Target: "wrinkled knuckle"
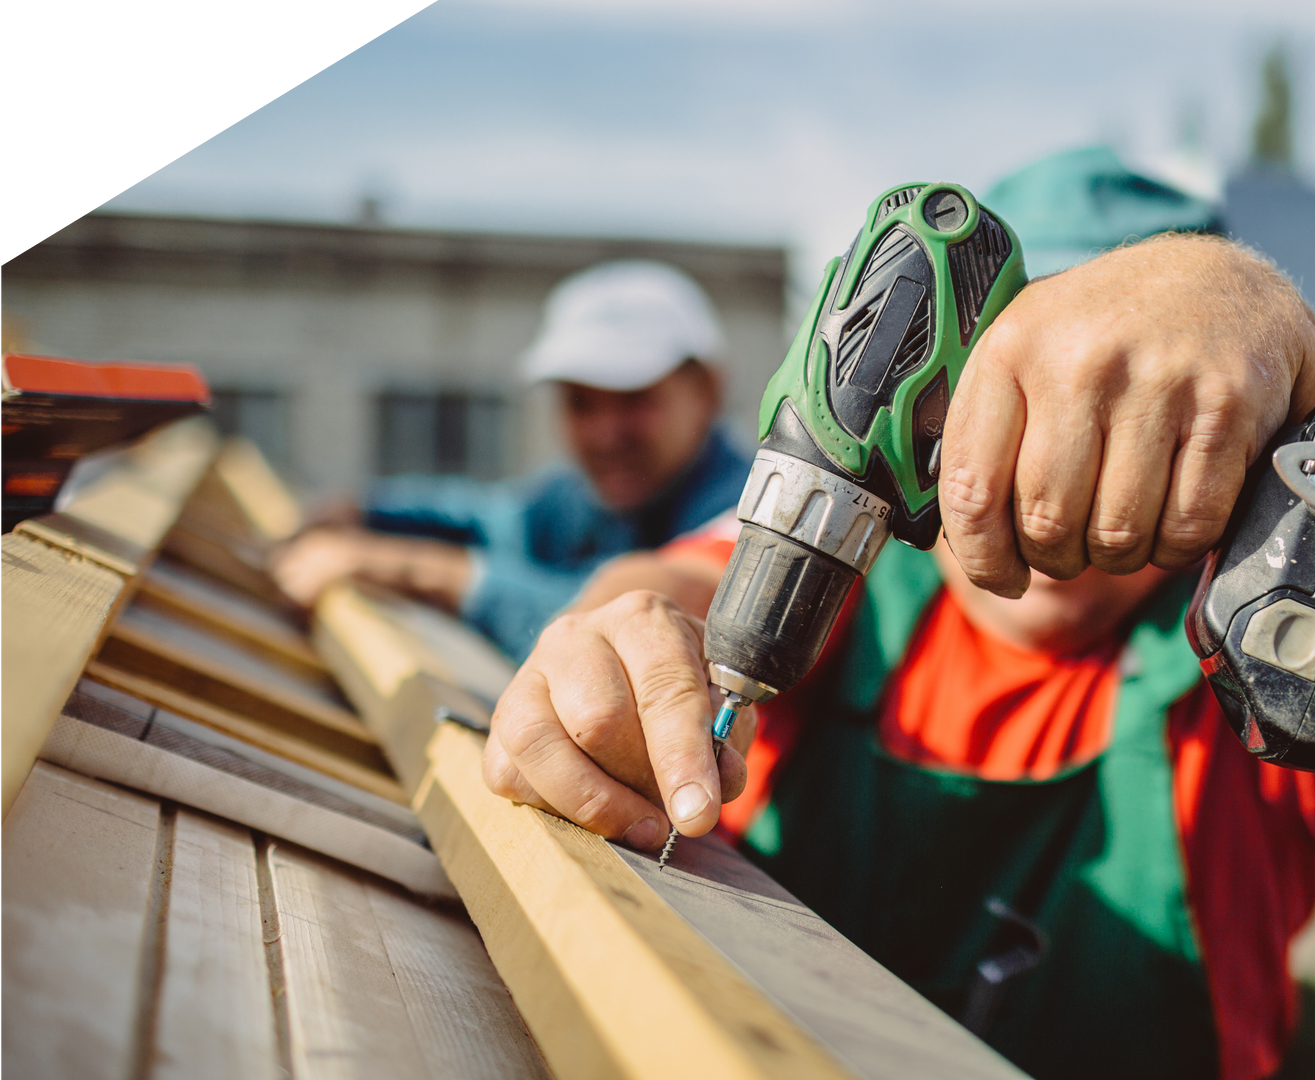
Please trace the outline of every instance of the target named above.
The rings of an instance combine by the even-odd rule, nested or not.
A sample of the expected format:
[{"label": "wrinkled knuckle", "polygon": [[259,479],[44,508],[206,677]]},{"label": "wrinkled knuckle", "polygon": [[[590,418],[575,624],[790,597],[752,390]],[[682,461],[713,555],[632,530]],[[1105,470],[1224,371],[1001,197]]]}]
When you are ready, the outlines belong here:
[{"label": "wrinkled knuckle", "polygon": [[973,362],[979,365],[988,365],[1000,369],[1007,369],[1016,366],[1026,354],[1031,340],[1031,333],[1027,326],[1025,317],[1018,308],[1006,308],[989,326],[973,352]]},{"label": "wrinkled knuckle", "polygon": [[673,606],[668,598],[654,590],[640,589],[626,593],[616,601],[625,617],[629,618],[646,617],[666,614]]},{"label": "wrinkled knuckle", "polygon": [[556,644],[564,641],[568,641],[579,635],[585,625],[585,616],[577,613],[567,613],[559,616],[547,625],[540,635],[540,641],[549,644]]},{"label": "wrinkled knuckle", "polygon": [[505,799],[514,799],[518,792],[519,771],[505,757],[498,761],[491,761],[486,754],[483,766],[483,773],[485,784],[491,792]]},{"label": "wrinkled knuckle", "polygon": [[600,787],[582,793],[584,797],[571,814],[571,818],[580,826],[592,832],[605,835],[612,831],[611,820],[615,815],[615,800],[608,791]]},{"label": "wrinkled knuckle", "polygon": [[1052,550],[1063,546],[1072,539],[1074,531],[1071,525],[1064,520],[1061,509],[1052,503],[1034,502],[1021,509],[1018,522],[1020,538],[1041,550]]},{"label": "wrinkled knuckle", "polygon": [[571,734],[575,743],[592,758],[615,742],[612,734],[621,711],[616,702],[607,695],[593,698],[574,709],[570,718]]},{"label": "wrinkled knuckle", "polygon": [[560,736],[560,726],[554,721],[527,719],[515,724],[504,724],[500,730],[500,737],[507,753],[513,762],[531,765],[544,757]]},{"label": "wrinkled knuckle", "polygon": [[689,662],[673,659],[656,664],[647,670],[636,689],[636,702],[641,715],[656,709],[679,708],[691,703],[701,703],[701,707],[706,709],[708,699],[705,679],[701,670],[692,668]]},{"label": "wrinkled knuckle", "polygon": [[1162,560],[1168,559],[1177,561],[1178,565],[1186,565],[1209,549],[1218,538],[1225,524],[1225,519],[1206,512],[1192,512],[1172,511],[1165,514],[1160,523],[1157,538],[1157,552]]},{"label": "wrinkled knuckle", "polygon": [[974,532],[994,517],[994,499],[989,485],[981,475],[967,468],[957,467],[949,470],[940,480],[939,495],[942,512],[948,523],[965,532]]},{"label": "wrinkled knuckle", "polygon": [[1135,556],[1144,549],[1148,539],[1141,529],[1129,522],[1110,519],[1093,523],[1089,526],[1087,534],[1087,547],[1093,562],[1099,566],[1105,563],[1117,564]]}]

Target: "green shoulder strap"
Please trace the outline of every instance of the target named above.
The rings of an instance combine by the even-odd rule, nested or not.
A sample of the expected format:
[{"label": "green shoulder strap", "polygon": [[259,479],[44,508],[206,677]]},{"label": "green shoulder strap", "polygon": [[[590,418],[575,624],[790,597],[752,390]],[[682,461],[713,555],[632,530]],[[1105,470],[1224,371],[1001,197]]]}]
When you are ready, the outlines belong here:
[{"label": "green shoulder strap", "polygon": [[1199,961],[1199,951],[1189,912],[1184,861],[1173,804],[1173,770],[1165,721],[1168,708],[1193,688],[1200,677],[1200,667],[1183,630],[1183,618],[1195,584],[1186,577],[1172,580],[1153,599],[1130,636],[1121,661],[1123,671],[1112,741],[1100,769],[1101,796],[1108,828],[1106,847],[1083,871],[1090,887],[1156,944],[1187,959]]}]

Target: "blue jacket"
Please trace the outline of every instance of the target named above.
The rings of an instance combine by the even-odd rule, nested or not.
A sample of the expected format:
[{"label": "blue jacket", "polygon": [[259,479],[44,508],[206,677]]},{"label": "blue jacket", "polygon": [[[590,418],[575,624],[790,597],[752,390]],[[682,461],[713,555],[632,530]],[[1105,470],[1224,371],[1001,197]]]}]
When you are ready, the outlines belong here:
[{"label": "blue jacket", "polygon": [[651,549],[697,527],[738,502],[751,462],[719,431],[712,431],[695,460],[665,492],[638,510],[617,513],[599,504],[585,475],[575,468],[551,469],[527,479],[490,484],[455,477],[403,476],[375,482],[367,500],[367,525],[383,531],[421,535],[469,546],[476,559],[476,573],[460,614],[518,661],[527,657],[544,625],[573,598],[591,572],[606,559],[632,550]]}]

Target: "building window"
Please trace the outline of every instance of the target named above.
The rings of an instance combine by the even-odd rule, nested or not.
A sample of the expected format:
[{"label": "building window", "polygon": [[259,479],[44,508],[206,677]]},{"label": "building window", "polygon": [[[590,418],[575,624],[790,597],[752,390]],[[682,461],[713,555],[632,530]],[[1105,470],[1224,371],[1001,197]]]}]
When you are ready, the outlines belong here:
[{"label": "building window", "polygon": [[256,444],[273,467],[285,471],[290,463],[288,428],[288,403],[286,394],[279,391],[232,389],[212,389],[213,418],[223,435],[243,435]]},{"label": "building window", "polygon": [[496,479],[505,474],[507,429],[507,406],[504,400],[493,395],[456,391],[428,394],[396,392],[383,393],[378,400],[378,470],[381,475],[408,473],[431,473],[465,475],[480,479]]}]

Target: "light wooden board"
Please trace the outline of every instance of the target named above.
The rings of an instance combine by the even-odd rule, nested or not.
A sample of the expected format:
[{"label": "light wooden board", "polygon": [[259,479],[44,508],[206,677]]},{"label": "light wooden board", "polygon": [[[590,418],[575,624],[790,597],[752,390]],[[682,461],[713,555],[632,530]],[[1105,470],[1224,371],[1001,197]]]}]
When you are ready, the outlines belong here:
[{"label": "light wooden board", "polygon": [[7,816],[31,766],[61,707],[96,647],[126,584],[123,576],[100,565],[27,536],[11,533],[3,538],[3,723],[0,727],[0,755],[3,759],[3,813]]},{"label": "light wooden board", "polygon": [[548,1073],[470,922],[460,911],[422,903],[391,883],[296,847],[260,837],[233,823],[130,792],[38,762],[4,826],[3,1067],[7,1076],[67,1080],[155,1077],[216,1077],[373,1080],[379,1076],[546,1080]]},{"label": "light wooden board", "polygon": [[287,1002],[293,1075],[346,1079],[383,1073],[398,1080],[438,1077],[464,1078],[544,1077],[548,1074],[504,987],[496,978],[472,928],[462,920],[424,910],[373,881],[345,876],[316,855],[274,843],[267,853],[279,920],[278,937],[288,987]]},{"label": "light wooden board", "polygon": [[343,701],[329,676],[297,675],[254,650],[153,609],[132,605],[118,616],[98,657],[104,663],[172,687],[189,696],[249,718],[371,768],[387,771],[387,765],[375,738]]},{"label": "light wooden board", "polygon": [[165,542],[165,550],[179,559],[256,597],[278,602],[281,596],[265,571],[266,558],[274,545],[296,533],[302,519],[299,507],[251,442],[235,437],[226,441],[212,469],[205,475]]},{"label": "light wooden board", "polygon": [[[343,688],[376,735],[409,796],[417,790],[428,768],[424,752],[436,730],[438,709],[444,709],[476,725],[487,727],[492,709],[462,685],[444,679],[442,673],[459,670],[471,649],[466,641],[452,658],[439,654],[433,641],[419,638],[398,615],[399,603],[367,595],[356,585],[338,585],[327,591],[317,604],[313,632],[316,649],[333,670]],[[483,665],[472,663],[479,686],[498,690],[509,675],[497,665],[506,662],[486,657]]]},{"label": "light wooden board", "polygon": [[3,755],[2,811],[6,816],[38,751],[87,658],[94,652],[117,608],[128,598],[190,492],[216,452],[217,442],[209,422],[194,417],[157,430],[117,459],[115,466],[81,491],[62,512],[19,524],[4,540]]},{"label": "light wooden board", "polygon": [[305,634],[286,610],[234,590],[167,558],[156,562],[142,578],[137,595],[138,603],[154,605],[175,616],[193,622],[246,646],[256,648],[270,659],[290,666],[295,672],[322,677],[324,667]]},{"label": "light wooden board", "polygon": [[41,753],[42,759],[84,775],[117,783],[192,807],[293,842],[392,880],[419,894],[455,902],[459,899],[433,853],[396,833],[225,772],[144,742],[64,715],[58,719]]},{"label": "light wooden board", "polygon": [[224,1080],[239,1077],[255,1080],[275,1080],[279,1075],[277,1042],[263,935],[255,857],[250,831],[222,820],[179,808],[174,823],[167,914],[154,1033],[151,1075],[158,1080]]},{"label": "light wooden board", "polygon": [[116,1080],[129,1075],[136,1061],[140,970],[151,943],[146,930],[155,873],[159,803],[37,762],[4,825],[3,982],[3,1073],[10,1077],[76,1078]]},{"label": "light wooden board", "polygon": [[393,801],[405,804],[410,800],[395,778],[388,771],[381,757],[375,764],[368,764],[325,748],[320,743],[274,728],[267,724],[213,705],[160,682],[97,660],[87,664],[85,674],[98,682],[198,722],[215,730]]}]

